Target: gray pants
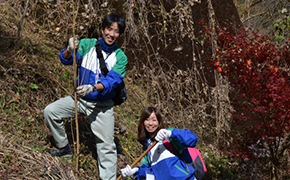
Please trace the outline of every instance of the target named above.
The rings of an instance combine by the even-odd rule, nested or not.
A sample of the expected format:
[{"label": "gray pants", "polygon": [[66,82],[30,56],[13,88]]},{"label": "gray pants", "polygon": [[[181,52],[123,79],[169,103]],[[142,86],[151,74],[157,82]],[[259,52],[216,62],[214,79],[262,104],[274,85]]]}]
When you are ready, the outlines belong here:
[{"label": "gray pants", "polygon": [[[91,122],[90,126],[92,131],[95,136],[96,142],[97,157],[99,172],[100,179],[105,180],[111,180],[116,179],[117,162],[117,155],[116,146],[114,142],[114,122],[113,101],[111,100],[102,101],[94,102],[89,102],[82,99],[77,100],[78,114],[80,115],[84,115],[88,116],[90,122]],[[56,146],[60,149],[68,144],[67,136],[63,122],[63,118],[69,118],[75,116],[75,107],[74,100],[71,96],[67,96],[56,101],[48,105],[44,110],[44,119],[47,126],[50,130],[56,142]]]}]

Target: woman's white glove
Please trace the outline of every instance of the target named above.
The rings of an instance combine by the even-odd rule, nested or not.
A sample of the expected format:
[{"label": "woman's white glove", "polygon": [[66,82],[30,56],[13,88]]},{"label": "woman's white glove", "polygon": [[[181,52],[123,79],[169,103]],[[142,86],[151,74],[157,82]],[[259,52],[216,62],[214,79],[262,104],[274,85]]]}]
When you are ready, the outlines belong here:
[{"label": "woman's white glove", "polygon": [[169,138],[171,136],[172,132],[172,131],[164,129],[160,129],[157,134],[155,138],[156,141],[162,141]]},{"label": "woman's white glove", "polygon": [[83,97],[94,91],[94,86],[92,85],[81,85],[83,86],[78,86],[76,89],[77,96],[79,97]]},{"label": "woman's white glove", "polygon": [[71,37],[68,42],[68,46],[67,49],[70,53],[71,52],[75,49],[73,48],[77,49],[78,43],[78,39],[76,36],[75,39],[72,37]]},{"label": "woman's white glove", "polygon": [[121,173],[123,177],[126,177],[131,176],[137,172],[139,168],[136,167],[132,168],[131,169],[130,165],[127,165],[125,168],[121,169]]}]

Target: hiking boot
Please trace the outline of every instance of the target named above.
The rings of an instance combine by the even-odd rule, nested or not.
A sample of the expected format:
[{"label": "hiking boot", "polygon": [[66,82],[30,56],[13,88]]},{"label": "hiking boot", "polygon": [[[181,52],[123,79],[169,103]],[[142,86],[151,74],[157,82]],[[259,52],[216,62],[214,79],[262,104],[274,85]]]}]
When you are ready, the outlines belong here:
[{"label": "hiking boot", "polygon": [[64,148],[56,149],[51,149],[47,151],[50,155],[51,153],[51,156],[56,157],[54,156],[68,158],[72,158],[73,155],[71,150],[69,146],[70,145],[66,145]]}]

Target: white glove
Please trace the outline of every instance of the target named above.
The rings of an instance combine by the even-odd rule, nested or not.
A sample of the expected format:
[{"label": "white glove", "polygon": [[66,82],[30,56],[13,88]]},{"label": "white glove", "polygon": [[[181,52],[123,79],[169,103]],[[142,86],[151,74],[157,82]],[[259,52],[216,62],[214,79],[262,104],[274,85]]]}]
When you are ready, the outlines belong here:
[{"label": "white glove", "polygon": [[121,173],[123,177],[126,177],[131,176],[136,173],[136,172],[140,169],[136,167],[132,168],[131,168],[128,164],[125,168],[121,169]]},{"label": "white glove", "polygon": [[157,134],[155,138],[156,141],[162,141],[169,138],[171,136],[172,132],[172,131],[164,129],[160,129]]},{"label": "white glove", "polygon": [[71,52],[75,49],[73,48],[77,49],[78,43],[78,39],[76,36],[75,39],[72,37],[71,37],[68,42],[68,45],[67,49],[70,53]]},{"label": "white glove", "polygon": [[83,97],[94,91],[94,86],[92,85],[81,85],[83,86],[78,86],[76,89],[77,96],[79,97]]}]

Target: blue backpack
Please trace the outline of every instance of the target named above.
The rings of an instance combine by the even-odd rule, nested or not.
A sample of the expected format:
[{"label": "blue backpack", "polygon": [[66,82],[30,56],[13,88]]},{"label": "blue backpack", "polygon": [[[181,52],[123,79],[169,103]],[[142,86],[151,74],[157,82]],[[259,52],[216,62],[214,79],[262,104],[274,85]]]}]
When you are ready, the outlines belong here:
[{"label": "blue backpack", "polygon": [[176,149],[170,141],[171,140],[167,139],[163,141],[163,143],[167,149],[178,157],[186,163],[186,164],[191,166],[190,162],[191,163],[193,164],[193,167],[192,167],[195,171],[195,176],[197,180],[201,180],[204,178],[205,174],[207,171],[207,169],[204,162],[203,161],[200,151],[198,149],[190,147],[187,148],[187,151],[185,150],[181,153]]}]

